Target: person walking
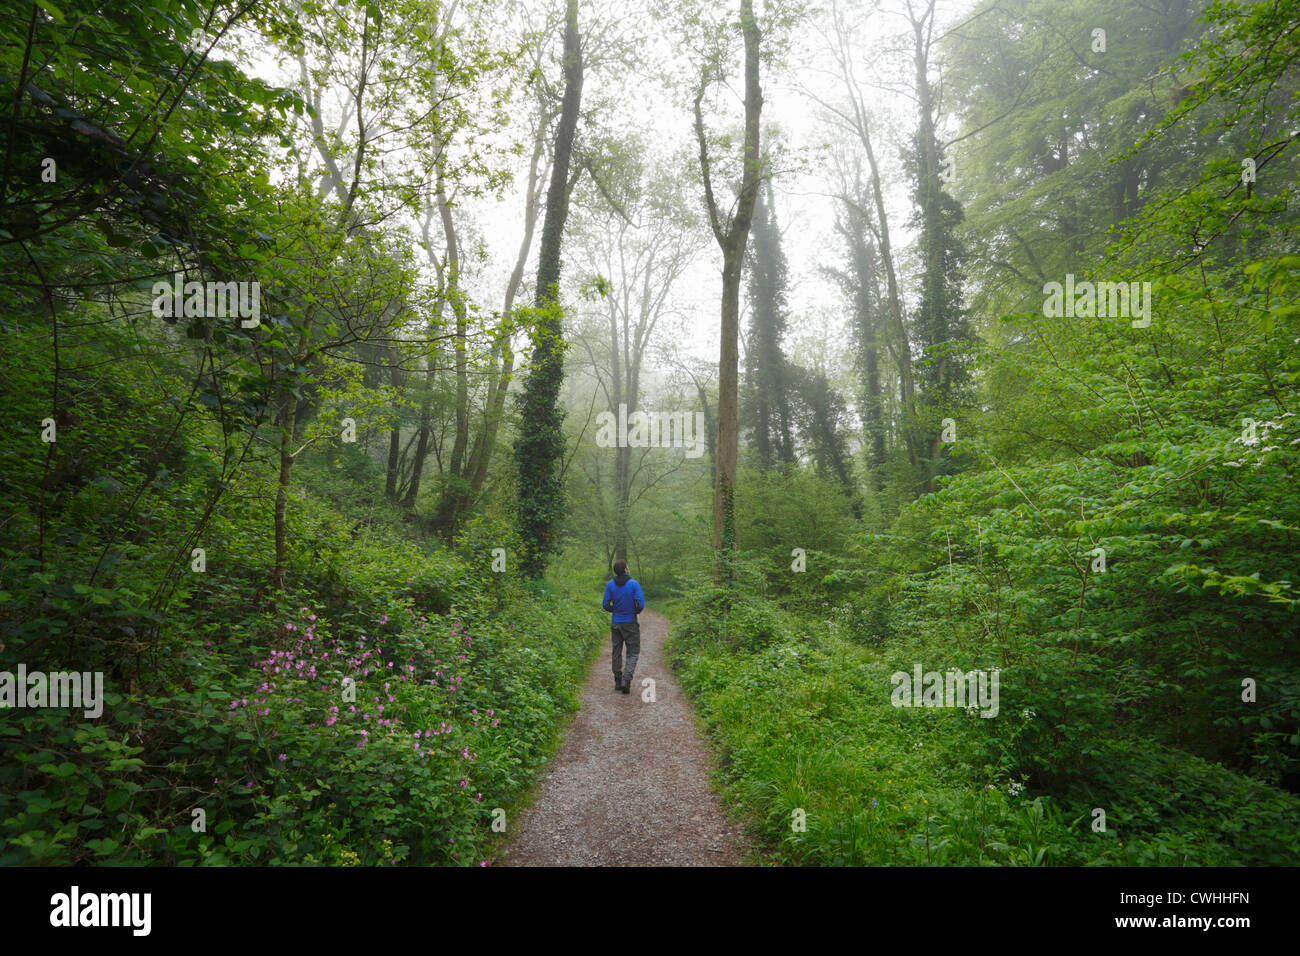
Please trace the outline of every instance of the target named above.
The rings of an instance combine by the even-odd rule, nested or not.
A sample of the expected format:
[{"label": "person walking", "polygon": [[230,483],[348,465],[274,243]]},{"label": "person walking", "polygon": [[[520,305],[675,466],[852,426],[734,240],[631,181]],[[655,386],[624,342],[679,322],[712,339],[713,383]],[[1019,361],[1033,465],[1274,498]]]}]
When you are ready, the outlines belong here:
[{"label": "person walking", "polygon": [[[640,636],[637,617],[644,609],[644,597],[639,583],[627,573],[627,561],[618,558],[613,564],[614,578],[606,583],[602,606],[604,610],[612,613],[611,626],[612,662],[616,690],[628,695],[639,654]],[[623,649],[626,645],[626,664],[623,663]]]}]

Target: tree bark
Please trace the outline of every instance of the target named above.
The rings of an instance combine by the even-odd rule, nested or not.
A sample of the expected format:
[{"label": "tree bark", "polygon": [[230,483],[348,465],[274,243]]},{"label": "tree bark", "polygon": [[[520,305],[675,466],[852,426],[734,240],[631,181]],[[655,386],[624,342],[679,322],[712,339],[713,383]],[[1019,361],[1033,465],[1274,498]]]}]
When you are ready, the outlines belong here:
[{"label": "tree bark", "polygon": [[[745,116],[742,182],[735,215],[729,222],[724,222],[713,191],[708,146],[703,123],[702,100],[710,82],[707,65],[694,102],[695,122],[707,209],[714,234],[723,254],[719,379],[717,462],[714,494],[713,545],[717,555],[735,548],[735,488],[738,457],[738,351],[739,299],[744,253],[757,196],[760,170],[760,119],[762,103],[759,69],[760,35],[751,0],[740,0],[740,20],[745,52]],[[715,563],[715,575],[721,569]]]},{"label": "tree bark", "polygon": [[522,571],[531,578],[540,578],[557,546],[555,531],[564,509],[561,469],[565,444],[562,432],[563,410],[558,403],[563,376],[562,322],[558,307],[558,285],[561,268],[561,243],[568,212],[569,172],[581,102],[583,67],[578,21],[578,0],[567,0],[564,46],[565,86],[558,125],[539,254],[536,302],[544,317],[539,322],[532,369],[522,397],[524,425],[517,444],[519,529],[523,540]]},{"label": "tree bark", "polygon": [[[400,421],[395,421],[390,436],[386,475],[385,496],[390,501],[396,501],[398,496],[397,489],[400,467],[401,439],[401,430]],[[396,349],[389,346],[390,380],[395,396],[401,387],[400,364]]]}]

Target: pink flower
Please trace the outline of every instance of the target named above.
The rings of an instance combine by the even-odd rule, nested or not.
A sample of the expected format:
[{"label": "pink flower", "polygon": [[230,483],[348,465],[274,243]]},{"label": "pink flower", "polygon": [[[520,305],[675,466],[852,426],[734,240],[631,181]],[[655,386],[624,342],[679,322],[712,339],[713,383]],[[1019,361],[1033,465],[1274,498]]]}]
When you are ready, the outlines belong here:
[{"label": "pink flower", "polygon": [[281,763],[287,760],[287,753],[280,753],[278,759]]}]

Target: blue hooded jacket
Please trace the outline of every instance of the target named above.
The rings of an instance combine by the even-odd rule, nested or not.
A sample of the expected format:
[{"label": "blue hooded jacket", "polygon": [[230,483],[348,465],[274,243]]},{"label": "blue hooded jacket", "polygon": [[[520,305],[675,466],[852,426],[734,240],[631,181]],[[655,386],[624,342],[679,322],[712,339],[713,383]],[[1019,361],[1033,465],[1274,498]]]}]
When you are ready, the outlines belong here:
[{"label": "blue hooded jacket", "polygon": [[602,605],[604,610],[612,613],[612,623],[632,622],[640,612],[644,610],[644,597],[638,582],[625,573],[607,582]]}]

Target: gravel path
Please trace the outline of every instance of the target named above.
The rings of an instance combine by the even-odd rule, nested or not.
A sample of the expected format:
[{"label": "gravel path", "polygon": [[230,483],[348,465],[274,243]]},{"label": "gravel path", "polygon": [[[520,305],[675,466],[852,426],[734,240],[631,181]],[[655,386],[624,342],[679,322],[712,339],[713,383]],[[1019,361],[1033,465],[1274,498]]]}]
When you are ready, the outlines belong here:
[{"label": "gravel path", "polygon": [[[497,865],[526,866],[735,866],[749,850],[739,829],[728,822],[709,784],[711,763],[693,719],[693,709],[664,659],[663,646],[670,622],[649,610],[641,614],[641,652],[630,695],[614,691],[609,640],[581,692],[581,704],[562,746],[538,784],[535,799],[518,823]],[[643,701],[645,677],[654,679],[655,701]]]}]

